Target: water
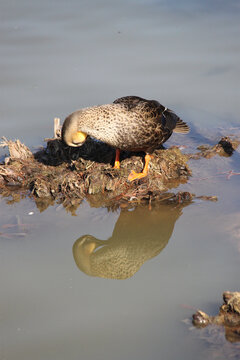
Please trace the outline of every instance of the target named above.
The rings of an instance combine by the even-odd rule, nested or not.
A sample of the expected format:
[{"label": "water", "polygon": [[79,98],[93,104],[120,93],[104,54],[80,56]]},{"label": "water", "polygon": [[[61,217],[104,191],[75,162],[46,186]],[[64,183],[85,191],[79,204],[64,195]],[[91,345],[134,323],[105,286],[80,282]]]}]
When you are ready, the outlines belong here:
[{"label": "water", "polygon": [[[217,195],[218,202],[196,201],[185,208],[160,206],[150,212],[147,208],[109,212],[105,209],[93,209],[84,201],[73,216],[56,203],[40,214],[32,199],[22,199],[19,203],[9,204],[2,198],[0,204],[1,293],[0,302],[0,360],[33,359],[191,359],[214,358],[215,348],[201,339],[200,332],[192,330],[183,320],[190,318],[196,307],[214,315],[221,303],[221,293],[226,290],[239,290],[240,213],[239,208],[239,190],[240,176],[236,175],[227,180],[225,172],[232,170],[239,173],[239,150],[230,158],[217,158],[189,162],[194,174],[188,183],[178,188],[201,195]],[[44,1],[10,0],[0,4],[1,79],[0,84],[0,134],[12,138],[18,138],[32,148],[44,145],[43,138],[51,136],[54,116],[63,118],[72,111],[84,106],[109,102],[120,96],[131,94],[157,99],[174,110],[192,126],[192,132],[185,139],[175,134],[170,144],[182,142],[190,147],[199,143],[214,143],[229,127],[239,127],[239,3],[235,1],[222,2],[166,1]],[[218,358],[226,358],[223,352]]]}]

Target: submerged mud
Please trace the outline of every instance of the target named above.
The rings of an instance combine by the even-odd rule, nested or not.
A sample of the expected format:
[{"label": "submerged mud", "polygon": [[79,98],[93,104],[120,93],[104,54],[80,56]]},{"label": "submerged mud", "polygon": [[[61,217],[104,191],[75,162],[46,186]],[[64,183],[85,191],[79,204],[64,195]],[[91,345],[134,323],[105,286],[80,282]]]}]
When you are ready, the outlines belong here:
[{"label": "submerged mud", "polygon": [[144,178],[129,182],[128,176],[132,168],[139,173],[144,165],[144,153],[121,152],[121,169],[113,169],[115,149],[107,145],[89,138],[81,148],[71,148],[63,144],[60,138],[51,139],[47,142],[47,146],[34,154],[23,144],[19,140],[13,141],[4,138],[1,146],[7,146],[9,150],[9,155],[0,166],[0,193],[4,196],[10,196],[16,201],[25,196],[32,196],[40,210],[43,210],[55,201],[62,203],[68,210],[75,210],[85,197],[92,206],[97,207],[105,206],[110,208],[127,207],[146,202],[151,206],[152,201],[188,202],[192,200],[194,194],[186,193],[176,193],[168,191],[182,183],[186,183],[191,174],[191,170],[187,163],[189,159],[209,158],[217,154],[229,157],[239,144],[239,141],[228,138],[222,138],[216,146],[200,146],[195,154],[183,154],[180,149],[176,147],[156,150],[149,166],[149,174]]}]

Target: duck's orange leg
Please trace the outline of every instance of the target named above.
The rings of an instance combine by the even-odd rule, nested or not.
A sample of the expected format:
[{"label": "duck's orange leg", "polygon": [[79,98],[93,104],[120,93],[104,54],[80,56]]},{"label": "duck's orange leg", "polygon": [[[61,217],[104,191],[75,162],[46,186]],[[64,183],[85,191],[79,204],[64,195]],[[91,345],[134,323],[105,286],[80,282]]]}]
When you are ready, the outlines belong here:
[{"label": "duck's orange leg", "polygon": [[114,166],[114,169],[119,169],[120,167],[120,149],[116,149],[116,154]]},{"label": "duck's orange leg", "polygon": [[148,168],[149,162],[152,156],[150,154],[146,154],[145,157],[145,163],[143,171],[140,173],[136,173],[133,169],[131,172],[128,177],[129,182],[130,181],[134,181],[133,180],[142,178],[146,176],[147,176],[148,172]]}]

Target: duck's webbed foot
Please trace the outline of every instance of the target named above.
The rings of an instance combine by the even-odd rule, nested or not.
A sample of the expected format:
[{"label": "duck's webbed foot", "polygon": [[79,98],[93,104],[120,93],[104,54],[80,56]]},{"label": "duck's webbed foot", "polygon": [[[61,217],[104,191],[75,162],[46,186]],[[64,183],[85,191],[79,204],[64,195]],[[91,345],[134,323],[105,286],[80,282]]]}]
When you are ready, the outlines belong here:
[{"label": "duck's webbed foot", "polygon": [[147,176],[147,171],[146,173],[142,172],[141,173],[137,173],[133,170],[132,169],[128,177],[128,181],[131,181],[142,178],[146,176]]},{"label": "duck's webbed foot", "polygon": [[128,177],[128,181],[131,181],[145,177],[148,175],[148,168],[149,162],[152,156],[150,154],[146,154],[145,157],[145,163],[143,171],[141,173],[137,173],[133,170],[132,169]]}]

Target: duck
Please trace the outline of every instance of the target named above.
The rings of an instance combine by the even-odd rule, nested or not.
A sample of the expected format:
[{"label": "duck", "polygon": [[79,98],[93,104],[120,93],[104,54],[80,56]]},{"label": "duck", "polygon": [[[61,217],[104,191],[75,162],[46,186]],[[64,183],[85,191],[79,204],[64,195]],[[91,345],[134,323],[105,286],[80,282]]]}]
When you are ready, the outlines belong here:
[{"label": "duck", "polygon": [[116,152],[114,165],[114,169],[120,169],[120,151],[141,152],[145,152],[145,163],[142,172],[138,173],[132,169],[128,177],[129,181],[140,179],[148,175],[148,168],[153,152],[169,139],[173,132],[183,134],[189,133],[190,128],[186,123],[170,109],[162,105],[157,100],[149,100],[136,96],[124,96],[113,101],[113,103],[82,108],[68,115],[64,121],[62,128],[62,141],[67,145],[71,147],[78,147],[83,145],[87,138],[90,136],[115,148]]}]

